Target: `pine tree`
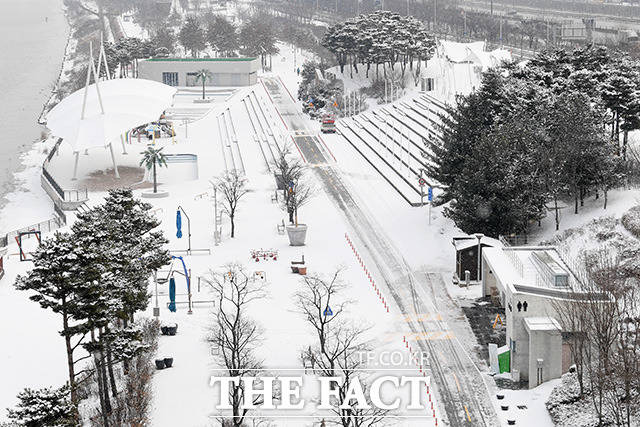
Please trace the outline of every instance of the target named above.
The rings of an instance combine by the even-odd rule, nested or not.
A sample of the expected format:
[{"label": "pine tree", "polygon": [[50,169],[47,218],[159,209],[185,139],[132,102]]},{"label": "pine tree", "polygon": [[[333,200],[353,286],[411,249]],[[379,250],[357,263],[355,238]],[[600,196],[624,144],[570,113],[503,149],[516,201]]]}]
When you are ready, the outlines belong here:
[{"label": "pine tree", "polygon": [[187,18],[185,23],[181,29],[178,37],[185,50],[185,51],[190,50],[193,57],[197,57],[198,53],[206,48],[205,31],[197,17],[191,16]]},{"label": "pine tree", "polygon": [[[92,265],[95,260],[92,253],[84,251],[73,236],[67,233],[55,232],[52,238],[44,240],[33,255],[34,268],[26,275],[17,277],[16,288],[20,290],[28,290],[34,292],[30,299],[40,304],[42,308],[49,309],[61,316],[62,329],[59,333],[64,337],[67,356],[67,364],[71,397],[73,402],[78,402],[75,384],[78,373],[75,366],[77,362],[73,354],[88,331],[84,324],[85,318],[85,312],[77,295],[85,292],[90,284],[85,281],[87,277],[86,272]],[[79,337],[74,344],[72,338]]]},{"label": "pine tree", "polygon": [[69,393],[68,387],[64,386],[58,389],[46,388],[35,390],[27,388],[17,395],[19,402],[15,409],[8,409],[8,419],[20,426],[31,427],[72,427],[77,425],[75,420],[76,408],[74,404],[68,399]]}]

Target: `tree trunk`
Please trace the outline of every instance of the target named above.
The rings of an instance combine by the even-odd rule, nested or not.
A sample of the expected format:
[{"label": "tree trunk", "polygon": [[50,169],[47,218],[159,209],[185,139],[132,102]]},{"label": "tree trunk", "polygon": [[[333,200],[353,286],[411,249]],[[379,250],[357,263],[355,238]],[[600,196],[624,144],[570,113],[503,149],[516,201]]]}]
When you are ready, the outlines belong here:
[{"label": "tree trunk", "polygon": [[205,97],[205,80],[203,76],[202,89],[202,98],[204,101]]},{"label": "tree trunk", "polygon": [[231,232],[231,238],[234,238],[235,232],[234,214],[230,214]]},{"label": "tree trunk", "polygon": [[555,215],[556,231],[560,230],[559,229],[559,216],[557,198],[557,194],[554,194],[554,201]]},{"label": "tree trunk", "polygon": [[[157,188],[156,169],[156,164],[154,160],[153,165],[153,192],[156,193],[157,193]],[[154,131],[155,133],[155,130]]]},{"label": "tree trunk", "polygon": [[577,214],[578,214],[578,205],[579,199],[578,192],[577,190],[574,194],[575,202],[575,206],[574,213]]},{"label": "tree trunk", "polygon": [[[68,329],[68,316],[64,308],[62,312],[63,322],[63,330],[65,339],[65,343],[67,356],[67,361],[69,378],[70,396],[73,403],[78,403],[77,391],[75,385],[75,374],[73,354],[73,350],[71,342],[71,337],[66,332]],[[65,299],[62,299],[62,305],[64,306],[66,303]]]},{"label": "tree trunk", "polygon": [[[111,389],[113,397],[117,399],[117,386],[114,373],[113,364],[112,352],[109,344],[107,343],[106,348],[107,370],[108,372]],[[108,332],[108,328],[105,328],[105,331]]]},{"label": "tree trunk", "polygon": [[110,414],[112,410],[109,394],[109,385],[107,382],[107,375],[105,363],[105,358],[104,353],[102,350],[100,353],[100,363],[101,367],[100,368],[103,382],[104,398],[105,404],[105,408],[108,414]]},{"label": "tree trunk", "polygon": [[103,378],[101,372],[101,363],[99,358],[95,352],[94,357],[95,370],[98,386],[98,392],[100,404],[104,427],[109,427],[108,412],[104,396],[105,396],[104,389],[104,383]]},{"label": "tree trunk", "polygon": [[608,208],[607,207],[608,197],[608,193],[606,188],[603,189],[604,197],[604,209]]}]

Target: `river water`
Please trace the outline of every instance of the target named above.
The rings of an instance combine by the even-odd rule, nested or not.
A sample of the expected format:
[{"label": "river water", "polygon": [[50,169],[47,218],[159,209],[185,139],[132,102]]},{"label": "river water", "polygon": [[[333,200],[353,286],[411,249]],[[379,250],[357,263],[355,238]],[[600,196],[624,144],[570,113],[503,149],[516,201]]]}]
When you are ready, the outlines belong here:
[{"label": "river water", "polygon": [[62,0],[0,0],[0,206],[4,205],[4,196],[14,189],[13,173],[20,168],[20,155],[31,148],[34,142],[40,139],[43,127],[36,123],[44,105],[48,98],[59,74],[63,59],[69,28],[64,14]]}]

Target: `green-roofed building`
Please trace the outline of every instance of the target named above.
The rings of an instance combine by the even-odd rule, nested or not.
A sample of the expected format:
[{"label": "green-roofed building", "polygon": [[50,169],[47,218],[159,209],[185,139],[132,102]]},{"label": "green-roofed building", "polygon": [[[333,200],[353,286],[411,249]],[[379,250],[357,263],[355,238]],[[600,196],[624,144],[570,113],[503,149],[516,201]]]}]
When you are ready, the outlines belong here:
[{"label": "green-roofed building", "polygon": [[237,86],[249,86],[257,83],[257,73],[260,63],[258,58],[239,57],[235,58],[155,58],[139,61],[139,78],[158,81],[171,86],[186,87],[194,87],[203,84],[195,78],[199,70],[206,69],[211,73],[211,77],[206,81],[206,86],[232,87]]}]

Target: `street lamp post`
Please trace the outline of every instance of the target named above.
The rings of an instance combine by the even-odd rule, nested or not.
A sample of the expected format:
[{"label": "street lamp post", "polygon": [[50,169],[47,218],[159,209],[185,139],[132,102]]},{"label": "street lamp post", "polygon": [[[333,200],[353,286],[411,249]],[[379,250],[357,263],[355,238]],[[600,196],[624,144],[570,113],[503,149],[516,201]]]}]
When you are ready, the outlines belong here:
[{"label": "street lamp post", "polygon": [[478,242],[478,251],[477,272],[477,280],[479,284],[481,280],[481,239],[485,236],[481,233],[476,233],[475,236],[477,238]]},{"label": "street lamp post", "polygon": [[154,276],[155,292],[155,306],[153,309],[153,316],[157,318],[159,317],[160,313],[160,311],[158,299],[158,286],[157,275],[157,271],[154,271],[153,278]]}]

